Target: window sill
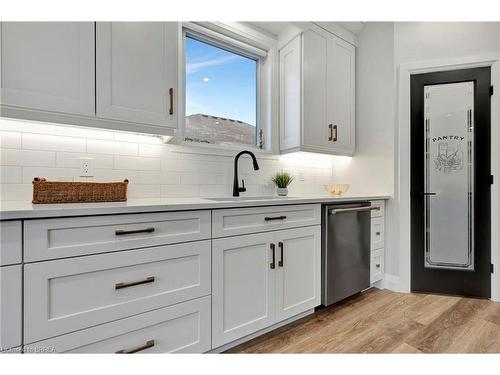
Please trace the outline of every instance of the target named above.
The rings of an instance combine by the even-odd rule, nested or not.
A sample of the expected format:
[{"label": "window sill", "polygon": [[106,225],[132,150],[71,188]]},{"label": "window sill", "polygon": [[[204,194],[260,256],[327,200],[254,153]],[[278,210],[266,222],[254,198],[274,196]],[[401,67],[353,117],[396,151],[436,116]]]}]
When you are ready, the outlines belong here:
[{"label": "window sill", "polygon": [[242,146],[234,145],[225,145],[195,144],[188,142],[182,142],[170,144],[171,150],[173,152],[182,153],[199,154],[234,157],[237,152],[244,150],[248,150],[254,153],[257,157],[265,159],[278,159],[279,155],[274,154],[268,150],[263,150],[255,147],[240,145]]}]

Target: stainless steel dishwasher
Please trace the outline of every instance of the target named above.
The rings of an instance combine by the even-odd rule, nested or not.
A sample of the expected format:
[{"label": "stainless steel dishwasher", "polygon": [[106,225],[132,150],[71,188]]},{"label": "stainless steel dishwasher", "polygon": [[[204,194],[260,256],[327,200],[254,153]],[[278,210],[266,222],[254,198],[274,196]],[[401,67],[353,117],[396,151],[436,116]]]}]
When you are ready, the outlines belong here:
[{"label": "stainless steel dishwasher", "polygon": [[327,306],[353,295],[365,289],[370,287],[370,224],[371,216],[370,212],[373,208],[370,202],[360,202],[326,205],[322,206],[322,305]]}]

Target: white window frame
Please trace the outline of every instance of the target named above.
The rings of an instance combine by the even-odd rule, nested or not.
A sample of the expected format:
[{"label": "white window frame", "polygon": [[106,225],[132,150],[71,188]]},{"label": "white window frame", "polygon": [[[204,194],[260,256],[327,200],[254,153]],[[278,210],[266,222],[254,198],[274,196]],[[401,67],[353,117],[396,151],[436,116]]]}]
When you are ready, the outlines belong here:
[{"label": "white window frame", "polygon": [[[276,40],[268,37],[253,30],[250,31],[237,23],[228,24],[218,23],[201,23],[183,22],[182,31],[179,36],[179,82],[178,93],[179,103],[179,118],[178,129],[172,143],[179,146],[172,151],[178,150],[183,152],[204,153],[223,155],[230,155],[245,148],[262,155],[268,155],[278,153],[278,137],[275,128],[271,125],[277,123],[276,104],[272,94],[277,92],[277,85],[275,81],[276,74],[275,70],[277,65]],[[257,145],[253,146],[236,144],[232,145],[207,144],[184,141],[185,130],[186,102],[185,40],[186,35],[190,35],[196,39],[244,56],[257,60],[257,83],[256,91],[257,95],[256,110],[257,144],[259,141],[258,131],[262,130],[264,138],[264,146],[261,150]]]}]

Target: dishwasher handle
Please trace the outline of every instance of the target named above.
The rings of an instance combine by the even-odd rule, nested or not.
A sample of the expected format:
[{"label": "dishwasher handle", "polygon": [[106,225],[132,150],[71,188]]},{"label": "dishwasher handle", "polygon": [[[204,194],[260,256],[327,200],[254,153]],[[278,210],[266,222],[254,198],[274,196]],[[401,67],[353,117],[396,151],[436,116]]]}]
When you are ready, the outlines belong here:
[{"label": "dishwasher handle", "polygon": [[362,206],[364,207],[345,208],[333,209],[329,210],[329,214],[332,215],[339,213],[346,212],[364,211],[379,210],[380,210],[380,207],[376,206]]}]

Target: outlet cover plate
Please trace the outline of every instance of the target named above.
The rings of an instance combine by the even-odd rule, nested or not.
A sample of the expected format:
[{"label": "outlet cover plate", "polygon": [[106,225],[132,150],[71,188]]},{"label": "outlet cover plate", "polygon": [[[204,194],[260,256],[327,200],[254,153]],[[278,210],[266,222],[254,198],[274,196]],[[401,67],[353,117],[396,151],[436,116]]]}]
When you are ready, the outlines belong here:
[{"label": "outlet cover plate", "polygon": [[79,161],[80,177],[93,177],[94,175],[94,159],[92,158],[82,157],[78,159],[80,160]]}]

